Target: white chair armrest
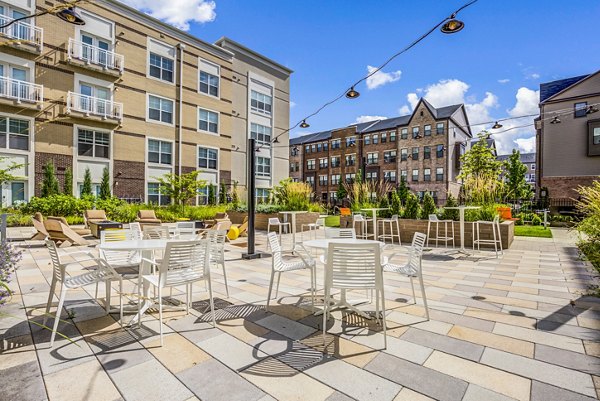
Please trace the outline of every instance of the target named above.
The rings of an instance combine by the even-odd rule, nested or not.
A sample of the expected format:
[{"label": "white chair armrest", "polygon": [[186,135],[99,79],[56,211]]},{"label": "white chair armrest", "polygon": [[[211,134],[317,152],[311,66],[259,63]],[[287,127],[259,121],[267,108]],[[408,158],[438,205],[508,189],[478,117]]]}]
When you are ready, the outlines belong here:
[{"label": "white chair armrest", "polygon": [[141,258],[142,263],[143,262],[146,262],[152,265],[157,266],[159,265],[156,261],[145,258]]}]

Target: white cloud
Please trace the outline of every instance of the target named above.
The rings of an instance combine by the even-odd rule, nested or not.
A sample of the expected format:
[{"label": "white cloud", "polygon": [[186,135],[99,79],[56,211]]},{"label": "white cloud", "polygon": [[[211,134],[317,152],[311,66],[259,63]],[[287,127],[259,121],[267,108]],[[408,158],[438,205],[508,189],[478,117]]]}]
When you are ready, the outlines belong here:
[{"label": "white cloud", "polygon": [[[377,72],[368,78],[367,77],[366,84],[368,89],[370,90],[399,80],[401,76],[401,72],[399,69],[398,71],[386,73],[382,71]],[[369,74],[376,70],[376,67],[370,66],[366,66]]]},{"label": "white cloud", "polygon": [[510,82],[510,79],[504,78],[506,79],[499,79],[498,82],[502,84],[504,84]]},{"label": "white cloud", "polygon": [[291,100],[289,104],[290,108],[294,108],[297,104],[294,102],[292,101]]},{"label": "white cloud", "polygon": [[355,121],[356,124],[373,121],[378,120],[386,119],[388,117],[381,116],[377,116],[364,115],[357,117]]},{"label": "white cloud", "polygon": [[398,111],[399,115],[404,116],[402,115],[407,115],[411,113],[411,108],[407,105],[403,105]]},{"label": "white cloud", "polygon": [[514,107],[508,111],[509,115],[513,117],[517,116],[535,114],[539,113],[539,105],[538,107],[540,92],[524,87],[518,89],[516,96],[516,103]]},{"label": "white cloud", "polygon": [[217,4],[213,1],[205,0],[120,0],[125,4],[144,12],[155,18],[159,19],[176,27],[186,31],[190,29],[190,22],[202,23],[211,22],[216,18],[215,8]]},{"label": "white cloud", "polygon": [[536,80],[540,78],[540,74],[536,73],[532,73],[530,74],[525,78],[530,79]]},{"label": "white cloud", "polygon": [[519,138],[513,141],[518,145],[520,151],[523,153],[530,153],[535,152],[536,139],[535,136],[531,136],[533,137],[523,138]]}]

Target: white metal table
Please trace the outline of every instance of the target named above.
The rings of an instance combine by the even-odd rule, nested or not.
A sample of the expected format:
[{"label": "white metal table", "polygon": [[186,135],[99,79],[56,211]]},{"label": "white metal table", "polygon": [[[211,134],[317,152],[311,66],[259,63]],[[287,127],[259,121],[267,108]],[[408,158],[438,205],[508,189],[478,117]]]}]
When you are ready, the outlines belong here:
[{"label": "white metal table", "polygon": [[[356,239],[344,239],[346,238],[339,239],[332,238],[328,239],[319,239],[304,241],[303,246],[327,251],[330,243],[353,244],[371,244],[376,243],[380,244],[381,248],[385,246],[384,242],[374,240]],[[369,301],[362,300],[352,304],[347,299],[345,289],[341,289],[339,301],[332,298],[333,305],[331,310],[345,308],[349,309],[366,318],[370,318],[369,316],[355,307],[356,306]],[[321,315],[324,311],[322,310],[315,312],[315,315]],[[382,258],[382,264],[387,263],[387,258]]]},{"label": "white metal table", "polygon": [[465,248],[464,244],[465,218],[465,210],[470,210],[479,209],[482,207],[476,206],[458,206],[456,207],[444,207],[444,209],[451,210],[459,210],[459,217],[461,248],[460,246],[459,252],[466,254],[470,254]]},{"label": "white metal table", "polygon": [[282,214],[286,217],[286,222],[287,220],[287,215],[291,215],[291,221],[292,241],[292,250],[295,249],[296,241],[296,215],[298,214],[307,213],[307,211],[280,211],[282,212],[278,212]]},{"label": "white metal table", "polygon": [[376,240],[378,239],[377,230],[377,212],[380,211],[385,210],[389,210],[389,208],[366,208],[360,210],[365,211],[369,211],[372,213],[373,219],[373,227],[374,239]]}]

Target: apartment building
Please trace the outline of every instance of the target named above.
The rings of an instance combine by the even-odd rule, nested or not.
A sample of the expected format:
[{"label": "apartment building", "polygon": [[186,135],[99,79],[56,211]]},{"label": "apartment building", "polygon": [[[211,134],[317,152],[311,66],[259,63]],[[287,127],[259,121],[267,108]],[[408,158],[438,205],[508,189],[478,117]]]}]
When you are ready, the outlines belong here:
[{"label": "apartment building", "polygon": [[412,191],[421,196],[428,192],[440,203],[444,202],[449,192],[458,197],[460,186],[456,178],[460,170],[460,155],[464,154],[472,137],[464,104],[435,108],[422,98],[410,115],[358,124],[290,139],[289,169],[292,179],[309,183],[313,186],[316,197],[323,202],[335,202],[339,181],[352,182],[360,169],[365,180],[384,181],[396,186],[403,178]]},{"label": "apartment building", "polygon": [[[0,32],[0,136],[0,156],[4,164],[15,161],[25,166],[16,173],[20,179],[2,186],[3,206],[26,200],[39,193],[43,166],[50,160],[56,165],[59,182],[63,184],[65,171],[71,167],[74,177],[73,192],[78,195],[85,171],[89,169],[96,191],[105,167],[109,168],[113,193],[121,198],[165,204],[171,202],[159,193],[157,178],[167,173],[184,173],[200,169],[200,178],[217,185],[222,181],[230,185],[237,162],[232,152],[243,147],[259,122],[263,134],[269,130],[274,134],[288,128],[290,70],[226,38],[210,44],[114,0],[101,0],[82,4],[76,8],[86,24],[80,26],[67,24],[50,14],[18,22]],[[0,0],[0,23],[58,5],[57,1]],[[272,177],[272,169],[264,167],[264,177]],[[199,195],[197,202],[206,202],[205,193]],[[282,136],[278,141],[287,144],[287,136]]]},{"label": "apartment building", "polygon": [[[535,189],[536,183],[536,153],[520,153],[520,161],[526,166],[527,170],[525,173],[525,181],[531,185],[532,189]],[[496,160],[503,162],[507,161],[510,155],[498,155]]]},{"label": "apartment building", "polygon": [[600,113],[597,113],[600,108],[600,70],[590,74],[540,84],[540,115],[536,121],[536,154],[537,194],[542,187],[548,188],[548,194],[552,206],[561,206],[561,201],[579,197],[576,189],[581,185],[589,185],[600,176]]}]

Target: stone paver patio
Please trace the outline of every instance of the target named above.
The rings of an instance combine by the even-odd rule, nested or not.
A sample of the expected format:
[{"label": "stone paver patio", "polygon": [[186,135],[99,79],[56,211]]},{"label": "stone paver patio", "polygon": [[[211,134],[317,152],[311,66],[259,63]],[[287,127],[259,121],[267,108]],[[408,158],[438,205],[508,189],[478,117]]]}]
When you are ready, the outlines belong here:
[{"label": "stone paver patio", "polygon": [[[103,308],[93,300],[94,287],[69,292],[59,331],[72,339],[57,338],[54,348],[49,348],[50,332],[39,327],[48,294],[51,271],[48,253],[39,241],[16,243],[25,249],[24,258],[11,284],[15,292],[0,318],[0,400],[245,400],[396,400],[501,401],[510,400],[559,401],[596,399],[600,383],[600,299],[582,296],[593,277],[589,266],[581,261],[569,236],[564,230],[553,230],[555,239],[518,238],[500,260],[487,251],[462,259],[436,248],[424,255],[424,276],[432,320],[426,321],[420,297],[414,305],[409,280],[385,272],[387,308],[388,346],[384,351],[382,332],[372,321],[338,311],[328,323],[327,346],[322,345],[321,318],[312,314],[308,272],[282,274],[279,294],[268,312],[264,308],[270,273],[270,259],[241,261],[242,247],[230,243],[225,250],[231,298],[226,298],[220,268],[212,271],[217,300],[217,327],[213,329],[203,284],[195,284],[193,309],[190,315],[177,311],[166,312],[165,347],[159,347],[157,313],[146,315],[140,328],[121,329],[117,315],[104,316]],[[88,266],[87,261],[70,266],[74,273]],[[258,236],[258,248],[265,246],[264,233]],[[113,290],[112,305],[118,305],[118,298]],[[364,299],[365,293],[358,292],[351,297]],[[80,255],[66,258],[77,262]],[[175,290],[173,298],[183,299]],[[129,282],[126,291],[134,291]]]}]

